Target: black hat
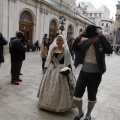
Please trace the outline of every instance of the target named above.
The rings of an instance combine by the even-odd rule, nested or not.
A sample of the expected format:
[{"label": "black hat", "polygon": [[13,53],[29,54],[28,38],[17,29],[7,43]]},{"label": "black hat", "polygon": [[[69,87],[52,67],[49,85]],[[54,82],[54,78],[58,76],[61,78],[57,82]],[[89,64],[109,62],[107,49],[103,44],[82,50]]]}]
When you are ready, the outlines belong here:
[{"label": "black hat", "polygon": [[89,38],[92,37],[97,36],[99,34],[95,31],[100,27],[98,27],[94,25],[89,25],[86,29],[86,34],[82,36],[85,37]]}]

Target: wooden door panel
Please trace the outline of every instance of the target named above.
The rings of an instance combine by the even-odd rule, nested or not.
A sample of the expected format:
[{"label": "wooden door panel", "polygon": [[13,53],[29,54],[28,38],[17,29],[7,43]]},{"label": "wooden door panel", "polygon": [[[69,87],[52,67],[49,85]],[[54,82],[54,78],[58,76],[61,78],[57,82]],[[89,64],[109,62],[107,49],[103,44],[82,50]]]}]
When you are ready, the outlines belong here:
[{"label": "wooden door panel", "polygon": [[24,32],[25,37],[26,35],[27,41],[28,39],[32,42],[33,42],[32,37],[33,28],[33,24],[29,22],[23,21],[20,20],[19,23],[19,30]]}]

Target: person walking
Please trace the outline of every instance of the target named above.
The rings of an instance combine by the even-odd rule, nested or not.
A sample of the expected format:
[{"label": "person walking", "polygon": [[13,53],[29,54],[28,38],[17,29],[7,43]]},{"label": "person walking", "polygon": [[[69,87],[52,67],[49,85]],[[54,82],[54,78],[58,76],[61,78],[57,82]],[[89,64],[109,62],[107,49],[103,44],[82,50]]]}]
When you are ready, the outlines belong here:
[{"label": "person walking", "polygon": [[[38,93],[39,102],[39,106],[40,108],[55,112],[64,112],[71,109],[73,104],[73,93],[72,95],[74,89],[70,89],[70,88],[73,88],[69,86],[70,83],[72,83],[73,87],[74,88],[75,84],[74,80],[72,76],[73,74],[68,75],[66,76],[60,73],[61,68],[68,67],[68,69],[71,69],[71,57],[67,43],[65,37],[62,35],[58,35],[51,45],[50,46],[50,47],[45,65],[44,74],[41,81]],[[69,81],[73,81],[71,82]]]},{"label": "person walking", "polygon": [[17,34],[17,38],[15,42],[12,44],[11,49],[11,84],[15,85],[19,85],[19,82],[22,82],[21,78],[20,80],[19,78],[22,61],[24,60],[24,55],[26,47],[26,44],[24,47],[22,44],[20,41],[21,41],[23,37],[23,33],[22,32],[18,32]]},{"label": "person walking", "polygon": [[[93,25],[89,25],[86,29],[86,31],[85,32],[81,32],[74,42],[72,48],[75,52],[78,51],[77,54],[79,53],[75,59],[75,66],[76,68],[79,64],[83,64],[82,68],[78,77],[74,95],[74,99],[77,107],[78,107],[78,115],[73,119],[76,120],[80,120],[82,116],[83,118],[84,113],[82,109],[82,105],[83,103],[82,98],[85,91],[86,86],[87,88],[88,96],[88,100],[87,113],[84,120],[91,120],[91,113],[94,107],[97,100],[96,97],[99,85],[100,85],[103,73],[105,73],[106,69],[105,56],[105,54],[112,54],[113,50],[110,44],[103,34],[102,35],[102,31],[100,27],[97,27]],[[82,37],[86,37],[89,39],[82,41],[81,41]]]}]

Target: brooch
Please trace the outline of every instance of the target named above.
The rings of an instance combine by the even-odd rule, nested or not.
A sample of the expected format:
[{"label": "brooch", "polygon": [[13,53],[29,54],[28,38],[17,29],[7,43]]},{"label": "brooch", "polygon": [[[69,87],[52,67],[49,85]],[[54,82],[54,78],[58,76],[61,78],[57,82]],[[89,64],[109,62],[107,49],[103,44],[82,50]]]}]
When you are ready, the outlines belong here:
[{"label": "brooch", "polygon": [[103,52],[103,48],[101,46],[99,49],[100,52]]}]

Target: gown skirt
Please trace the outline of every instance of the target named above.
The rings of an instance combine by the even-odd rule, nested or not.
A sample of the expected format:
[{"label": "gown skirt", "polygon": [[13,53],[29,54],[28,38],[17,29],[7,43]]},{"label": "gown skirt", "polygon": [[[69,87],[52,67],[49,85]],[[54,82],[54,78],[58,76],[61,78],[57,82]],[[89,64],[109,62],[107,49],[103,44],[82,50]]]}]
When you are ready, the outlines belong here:
[{"label": "gown skirt", "polygon": [[[45,109],[50,111],[59,112],[64,112],[71,109],[73,106],[73,96],[70,95],[70,91],[69,86],[67,79],[67,77],[59,73],[60,69],[53,64],[55,63],[50,63],[49,67],[47,68],[46,72],[43,76],[41,81],[38,93],[38,95],[37,95],[39,99],[39,106],[40,108]],[[59,67],[63,67],[65,65],[61,64],[60,65]]]}]

